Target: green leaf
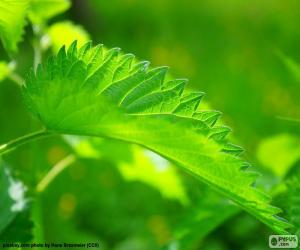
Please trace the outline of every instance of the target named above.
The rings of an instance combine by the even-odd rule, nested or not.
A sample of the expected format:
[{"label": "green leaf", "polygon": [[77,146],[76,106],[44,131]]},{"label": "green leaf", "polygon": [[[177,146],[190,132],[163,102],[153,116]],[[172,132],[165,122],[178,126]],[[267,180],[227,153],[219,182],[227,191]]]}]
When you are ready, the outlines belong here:
[{"label": "green leaf", "polygon": [[286,67],[294,77],[296,81],[300,83],[300,65],[295,61],[291,58],[281,52],[277,53]]},{"label": "green leaf", "polygon": [[10,181],[9,177],[10,178],[9,174],[5,171],[4,167],[1,164],[0,171],[0,200],[1,198],[0,207],[0,212],[1,210],[0,217],[0,232],[2,232],[5,227],[12,221],[16,214],[17,213],[13,212],[11,208],[14,203],[14,201],[11,197],[9,193]]},{"label": "green leaf", "polygon": [[61,13],[62,13],[70,8],[71,4],[70,0],[31,0],[31,6],[29,14],[29,17],[32,23],[39,24],[45,22],[49,19]]},{"label": "green leaf", "polygon": [[263,140],[260,144],[257,151],[257,157],[261,164],[270,170],[279,177],[284,177],[288,172],[300,158],[300,139],[294,136],[287,134],[281,134]]},{"label": "green leaf", "polygon": [[178,220],[178,224],[175,228],[175,236],[171,245],[176,243],[177,249],[196,249],[192,246],[200,245],[198,243],[206,237],[210,233],[227,220],[240,212],[240,209],[236,205],[221,197],[214,192],[210,190],[205,190],[201,198],[194,207],[189,208],[183,217]]},{"label": "green leaf", "polygon": [[63,48],[59,51],[58,55],[52,58],[45,64],[38,67],[36,75],[32,70],[26,81],[26,85],[23,90],[25,101],[28,107],[43,123],[50,132],[94,136],[116,139],[140,145],[157,153],[192,174],[211,187],[232,200],[245,210],[279,233],[286,233],[285,228],[289,227],[288,223],[274,215],[282,210],[269,205],[270,197],[253,186],[258,174],[247,170],[248,165],[240,156],[241,148],[228,143],[226,137],[230,130],[226,127],[213,125],[211,120],[212,114],[199,108],[199,104],[203,96],[203,92],[189,92],[185,90],[186,80],[166,77],[167,67],[148,69],[149,62],[141,62],[135,63],[131,54],[120,54],[119,49],[104,50],[102,44],[94,47],[89,43],[78,49],[74,42],[67,51]]},{"label": "green leaf", "polygon": [[164,198],[177,200],[183,204],[187,204],[189,200],[186,193],[180,177],[173,165],[169,162],[158,155],[150,151],[135,145],[129,145],[125,143],[113,140],[108,140],[97,138],[90,138],[70,136],[65,136],[66,140],[80,157],[87,158],[103,159],[115,164],[122,176],[127,181],[139,181],[154,188],[159,191]]},{"label": "green leaf", "polygon": [[17,180],[13,179],[9,172],[8,168],[3,166],[3,163],[0,162],[0,241],[15,241],[29,240],[31,237],[31,232],[32,224],[29,219],[28,209],[27,204],[27,200],[25,197],[26,188],[23,183]]},{"label": "green leaf", "polygon": [[90,37],[88,33],[84,28],[79,25],[76,25],[69,21],[62,21],[64,22],[59,22],[52,25],[51,25],[47,31],[48,36],[49,36],[52,47],[55,53],[64,45],[68,46],[75,40],[77,40],[79,46],[83,45],[90,40]]},{"label": "green leaf", "polygon": [[298,175],[294,175],[292,178],[291,177],[287,183],[288,189],[285,197],[288,197],[288,214],[291,222],[294,226],[293,230],[295,234],[299,237],[300,237],[300,199],[299,195],[300,191],[300,183],[299,172]]},{"label": "green leaf", "polygon": [[10,69],[7,63],[8,62],[2,61],[0,61],[0,82],[4,80],[10,73]]},{"label": "green leaf", "polygon": [[0,37],[5,48],[7,52],[12,53],[17,52],[17,45],[21,40],[25,24],[25,20],[27,12],[29,5],[29,0],[0,0]]},{"label": "green leaf", "polygon": [[33,232],[32,234],[33,227],[33,223],[30,218],[30,213],[28,209],[27,209],[22,212],[23,213],[18,213],[12,222],[4,229],[2,233],[0,233],[0,242],[5,242],[3,243],[12,242],[26,242],[30,241],[33,237]]}]

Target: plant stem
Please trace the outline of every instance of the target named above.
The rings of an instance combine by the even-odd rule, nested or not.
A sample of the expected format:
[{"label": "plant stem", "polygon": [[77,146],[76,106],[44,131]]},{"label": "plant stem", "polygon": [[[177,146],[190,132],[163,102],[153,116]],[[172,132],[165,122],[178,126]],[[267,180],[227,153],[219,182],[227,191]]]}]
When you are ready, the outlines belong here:
[{"label": "plant stem", "polygon": [[24,85],[25,80],[20,76],[16,73],[14,73],[12,72],[9,76],[8,74],[8,78],[16,83],[17,85],[22,86]]},{"label": "plant stem", "polygon": [[38,193],[42,193],[55,178],[57,176],[65,169],[73,163],[75,162],[76,158],[73,154],[67,156],[58,162],[46,175],[38,184],[36,188],[36,190]]},{"label": "plant stem", "polygon": [[34,70],[36,71],[39,64],[40,62],[41,64],[42,59],[42,55],[40,46],[37,41],[34,46]]},{"label": "plant stem", "polygon": [[43,25],[33,25],[32,28],[33,28],[33,32],[35,36],[35,38],[33,42],[34,56],[34,70],[36,71],[39,64],[41,63],[42,59],[42,54],[41,41],[40,41],[43,31]]},{"label": "plant stem", "polygon": [[50,134],[48,131],[44,130],[36,132],[35,132],[13,140],[5,144],[1,145],[0,146],[0,155],[8,152],[13,149],[31,141],[47,136],[51,135]]},{"label": "plant stem", "polygon": [[295,122],[299,123],[300,121],[300,119],[296,118],[286,117],[278,116],[275,118],[279,119],[291,122]]},{"label": "plant stem", "polygon": [[[45,234],[45,229],[43,214],[44,210],[43,203],[43,199],[44,197],[39,196],[35,196],[34,198],[34,202],[32,202],[31,213],[31,217],[34,224],[35,225],[32,231],[34,237],[34,241],[39,242],[44,242],[45,240],[44,236]],[[36,172],[34,173],[35,177],[38,176],[40,166],[44,164],[44,162],[41,149],[36,141],[34,141],[34,142],[30,144],[32,157],[33,156],[35,156],[33,161],[32,162],[34,169],[31,169]]]}]

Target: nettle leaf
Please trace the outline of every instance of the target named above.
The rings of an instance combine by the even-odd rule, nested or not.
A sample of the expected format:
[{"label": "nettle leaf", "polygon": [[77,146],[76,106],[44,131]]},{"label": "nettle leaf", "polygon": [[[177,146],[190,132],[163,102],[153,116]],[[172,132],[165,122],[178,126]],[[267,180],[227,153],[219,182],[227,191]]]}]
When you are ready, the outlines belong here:
[{"label": "nettle leaf", "polygon": [[30,240],[32,236],[31,231],[33,226],[31,222],[27,204],[28,201],[25,197],[26,188],[22,182],[17,180],[13,179],[8,169],[0,162],[0,242],[5,241],[25,241]]},{"label": "nettle leaf", "polygon": [[88,33],[82,26],[73,24],[72,22],[68,21],[62,21],[64,22],[53,23],[55,24],[51,25],[47,31],[47,35],[49,36],[51,43],[53,49],[55,53],[59,51],[59,50],[63,45],[67,45],[68,46],[76,39],[78,43],[79,46],[83,45],[90,40],[90,37]]},{"label": "nettle leaf", "polygon": [[29,17],[32,23],[40,24],[41,23],[45,22],[49,19],[61,13],[62,13],[70,8],[71,4],[70,0],[31,0],[30,11],[29,13]]},{"label": "nettle leaf", "polygon": [[200,92],[190,92],[185,89],[187,79],[171,79],[167,76],[167,67],[148,69],[149,62],[135,62],[133,54],[121,54],[118,48],[105,50],[101,44],[93,48],[89,42],[78,50],[75,42],[66,51],[63,47],[56,56],[49,59],[47,63],[38,67],[36,74],[32,71],[27,78],[26,85],[23,89],[25,102],[29,108],[43,123],[50,132],[81,135],[96,136],[116,139],[140,145],[157,153],[189,172],[211,187],[232,200],[245,210],[279,233],[286,233],[285,229],[291,225],[274,215],[282,211],[268,204],[271,198],[253,186],[257,176],[256,172],[247,171],[249,164],[239,157],[241,148],[228,143],[226,137],[230,130],[226,127],[214,125],[220,114],[214,111],[204,111],[199,108],[199,104],[204,94]]},{"label": "nettle leaf", "polygon": [[5,49],[10,53],[13,53],[17,51],[17,45],[21,40],[23,33],[24,27],[26,23],[25,20],[27,12],[29,5],[29,0],[0,0],[0,36]]}]

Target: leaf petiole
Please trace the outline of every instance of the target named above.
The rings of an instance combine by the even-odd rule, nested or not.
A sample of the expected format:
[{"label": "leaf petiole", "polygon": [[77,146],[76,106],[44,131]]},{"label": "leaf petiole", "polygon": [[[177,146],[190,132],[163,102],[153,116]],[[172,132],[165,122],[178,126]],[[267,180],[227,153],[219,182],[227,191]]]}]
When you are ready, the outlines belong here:
[{"label": "leaf petiole", "polygon": [[14,149],[15,148],[20,146],[31,141],[33,141],[40,138],[51,135],[50,131],[42,130],[37,132],[36,132],[20,137],[9,142],[4,144],[0,145],[0,155],[3,154],[4,154]]},{"label": "leaf petiole", "polygon": [[16,73],[11,72],[7,77],[18,85],[21,86],[23,86],[25,81],[23,78]]},{"label": "leaf petiole", "polygon": [[64,170],[69,166],[74,163],[76,159],[75,155],[71,155],[73,154],[67,156],[58,162],[46,175],[38,184],[36,188],[36,189],[38,193],[42,193],[55,178]]}]

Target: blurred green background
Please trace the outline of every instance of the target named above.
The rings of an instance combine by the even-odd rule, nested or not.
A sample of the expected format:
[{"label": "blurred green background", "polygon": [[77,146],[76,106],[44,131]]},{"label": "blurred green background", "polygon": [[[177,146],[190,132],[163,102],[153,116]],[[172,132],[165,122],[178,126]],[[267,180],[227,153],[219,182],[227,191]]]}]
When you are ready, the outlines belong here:
[{"label": "blurred green background", "polygon": [[[257,154],[257,150],[265,138],[283,133],[298,137],[300,130],[299,123],[279,117],[300,118],[300,83],[286,67],[279,54],[284,53],[300,63],[300,2],[296,0],[257,0],[253,1],[233,0],[229,1],[217,0],[154,0],[150,1],[132,0],[76,0],[68,12],[55,18],[52,22],[68,19],[83,26],[90,34],[95,43],[102,43],[109,47],[120,47],[124,51],[133,53],[140,59],[149,60],[153,66],[168,65],[172,74],[177,77],[185,77],[190,80],[189,87],[206,92],[206,101],[215,109],[223,112],[223,121],[233,129],[234,139],[246,149],[245,156],[271,180],[272,174],[263,165]],[[103,242],[103,249],[159,249],[166,246],[171,239],[173,227],[187,211],[196,207],[196,201],[205,196],[206,189],[200,185],[196,184],[194,179],[183,173],[181,175],[191,202],[187,207],[176,200],[164,199],[157,190],[139,181],[126,182],[109,160],[84,160],[77,162],[57,179],[41,197],[38,212],[33,216],[41,216],[42,226],[38,228],[40,237],[51,241],[87,239]],[[233,217],[203,240],[194,244],[192,249],[266,249],[268,230],[253,218],[242,213]],[[65,141],[58,137],[25,146],[4,158],[12,166],[20,166],[15,174],[21,176],[24,182],[32,186],[53,165],[72,150]],[[8,80],[0,83],[0,143],[32,131],[38,126],[24,108],[19,88]],[[19,72],[24,74],[31,65],[33,54],[30,46],[32,29],[28,26],[25,38],[21,45],[18,60],[20,65]],[[6,55],[1,47],[1,59],[7,59]],[[195,224],[196,237],[201,227]],[[177,249],[175,245],[170,244],[168,250]],[[264,236],[260,239],[255,238],[258,233]]]}]

